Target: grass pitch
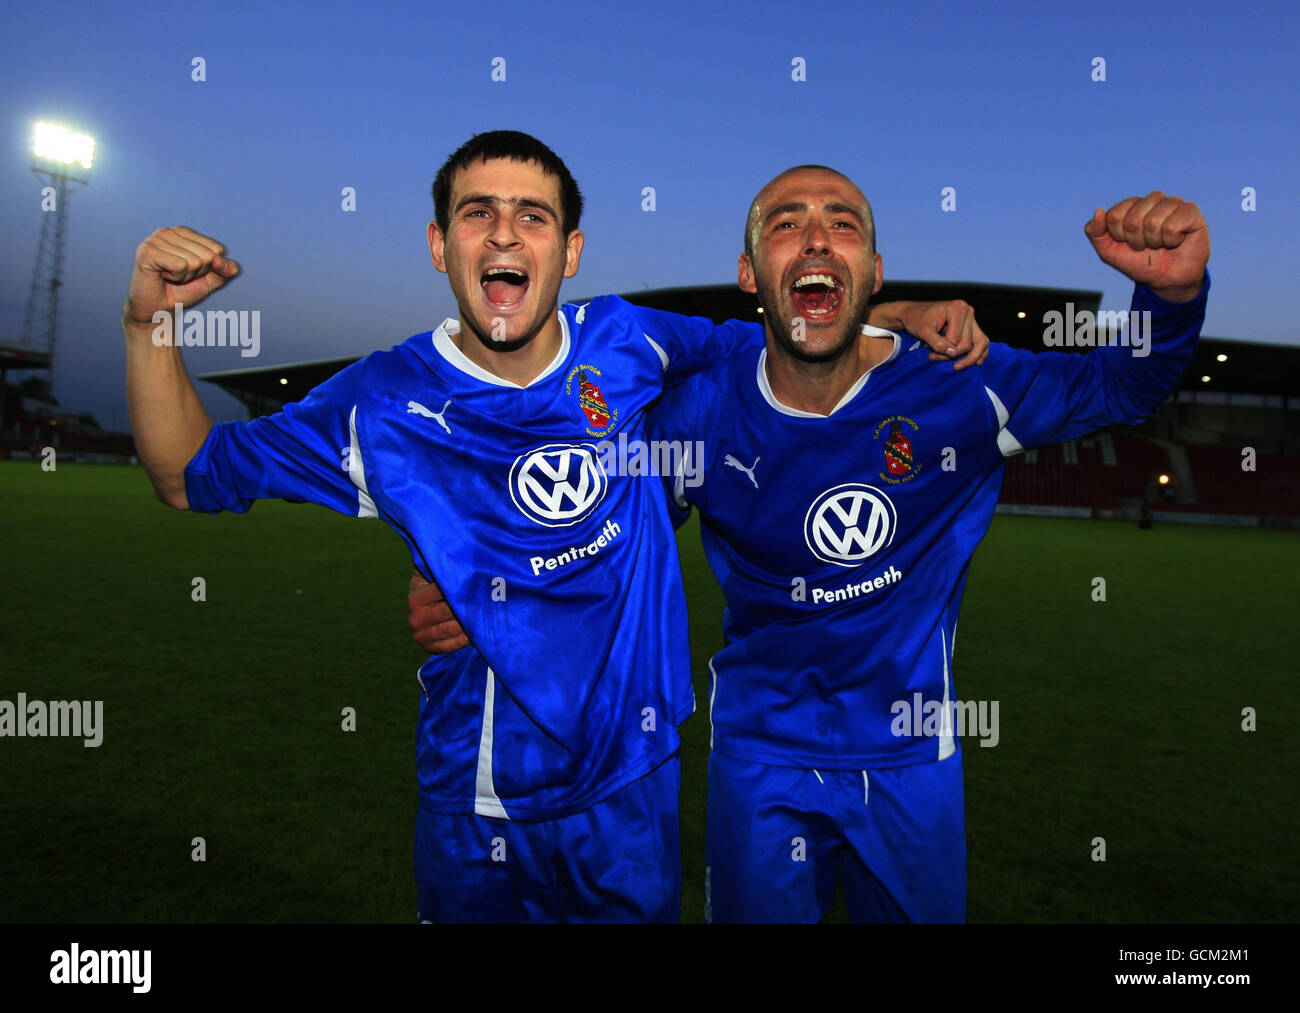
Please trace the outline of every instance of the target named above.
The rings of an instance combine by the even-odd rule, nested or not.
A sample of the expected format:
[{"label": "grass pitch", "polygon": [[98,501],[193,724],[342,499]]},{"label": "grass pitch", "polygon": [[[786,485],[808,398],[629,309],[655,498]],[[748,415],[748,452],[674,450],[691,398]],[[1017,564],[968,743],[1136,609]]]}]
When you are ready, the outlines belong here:
[{"label": "grass pitch", "polygon": [[[159,506],[141,469],[1,462],[0,698],[104,700],[104,744],[90,750],[78,739],[0,737],[0,922],[412,921],[416,909],[411,850],[416,801],[413,739],[421,652],[408,638],[404,599],[410,559],[397,536],[380,523],[359,523],[319,508],[266,501],[245,516],[192,516]],[[974,559],[962,614],[955,677],[958,697],[1000,701],[1000,743],[990,750],[965,741],[970,920],[1057,922],[1291,921],[1300,898],[1296,662],[1300,639],[1296,616],[1300,535],[1287,532],[1163,526],[1145,532],[1117,523],[998,517]],[[721,644],[721,601],[691,523],[679,536],[690,604],[699,713],[683,727],[683,921],[702,920],[708,656]],[[342,731],[344,707],[356,708],[356,732]],[[191,600],[195,577],[205,580],[206,602]],[[1106,601],[1092,600],[1095,577],[1106,579]],[[1246,707],[1254,708],[1257,731],[1242,731]],[[1095,837],[1105,840],[1105,862],[1092,861]],[[206,845],[206,862],[190,858],[199,837]]]}]

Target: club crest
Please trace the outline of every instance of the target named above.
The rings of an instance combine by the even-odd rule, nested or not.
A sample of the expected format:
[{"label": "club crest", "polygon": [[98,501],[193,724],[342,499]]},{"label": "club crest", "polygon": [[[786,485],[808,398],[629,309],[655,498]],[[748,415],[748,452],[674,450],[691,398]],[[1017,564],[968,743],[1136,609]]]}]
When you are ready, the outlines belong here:
[{"label": "club crest", "polygon": [[914,436],[920,426],[912,419],[906,416],[892,416],[881,421],[873,432],[873,438],[880,446],[884,470],[878,473],[877,477],[888,484],[897,485],[913,480],[922,471],[922,465],[915,461]]}]

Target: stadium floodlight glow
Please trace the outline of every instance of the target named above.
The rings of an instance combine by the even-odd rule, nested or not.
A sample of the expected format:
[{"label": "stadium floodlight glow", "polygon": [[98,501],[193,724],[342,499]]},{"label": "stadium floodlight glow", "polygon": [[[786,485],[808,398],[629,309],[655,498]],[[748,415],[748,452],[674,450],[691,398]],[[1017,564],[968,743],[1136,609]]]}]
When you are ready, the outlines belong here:
[{"label": "stadium floodlight glow", "polygon": [[1206,383],[1210,382],[1211,378],[1209,375],[1203,375],[1201,378],[1201,382]]},{"label": "stadium floodlight glow", "polygon": [[55,163],[69,165],[79,165],[88,172],[92,167],[95,144],[94,138],[86,134],[75,133],[63,126],[38,121],[35,125],[33,153],[37,158]]},{"label": "stadium floodlight glow", "polygon": [[22,346],[44,350],[48,356],[45,390],[47,395],[54,389],[53,376],[56,360],[59,293],[63,284],[62,269],[69,199],[75,188],[89,184],[96,140],[90,135],[73,131],[64,126],[44,121],[36,121],[33,126],[33,137],[31,170],[42,182],[42,212],[41,226],[21,337]]},{"label": "stadium floodlight glow", "polygon": [[1216,360],[1221,363],[1228,361],[1228,355],[1221,353],[1216,356]]}]

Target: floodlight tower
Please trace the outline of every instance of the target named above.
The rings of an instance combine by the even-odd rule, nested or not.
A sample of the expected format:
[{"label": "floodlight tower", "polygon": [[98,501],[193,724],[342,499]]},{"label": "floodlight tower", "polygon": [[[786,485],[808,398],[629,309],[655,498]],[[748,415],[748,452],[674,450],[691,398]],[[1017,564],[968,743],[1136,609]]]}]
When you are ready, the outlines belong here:
[{"label": "floodlight tower", "polygon": [[42,224],[21,339],[22,344],[45,352],[49,358],[47,374],[51,395],[58,312],[67,217],[67,203],[73,186],[89,184],[95,143],[89,135],[75,133],[59,125],[37,122],[34,131],[32,171],[47,184],[42,193]]}]

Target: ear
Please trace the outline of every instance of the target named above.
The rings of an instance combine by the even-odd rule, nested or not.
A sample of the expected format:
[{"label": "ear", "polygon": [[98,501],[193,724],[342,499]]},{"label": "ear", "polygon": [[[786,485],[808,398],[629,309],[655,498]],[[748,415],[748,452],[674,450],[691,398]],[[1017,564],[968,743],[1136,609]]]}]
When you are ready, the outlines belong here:
[{"label": "ear", "polygon": [[563,278],[571,278],[577,273],[584,244],[584,235],[580,229],[574,229],[566,239],[566,258]]},{"label": "ear", "polygon": [[738,286],[747,293],[756,294],[757,290],[754,267],[751,256],[743,252],[738,259]]},{"label": "ear", "polygon": [[882,258],[881,254],[877,253],[874,256],[875,279],[872,294],[873,295],[879,292],[882,286],[883,282]]},{"label": "ear", "polygon": [[428,223],[427,238],[433,264],[438,271],[445,274],[447,271],[444,250],[445,236],[435,221]]}]

